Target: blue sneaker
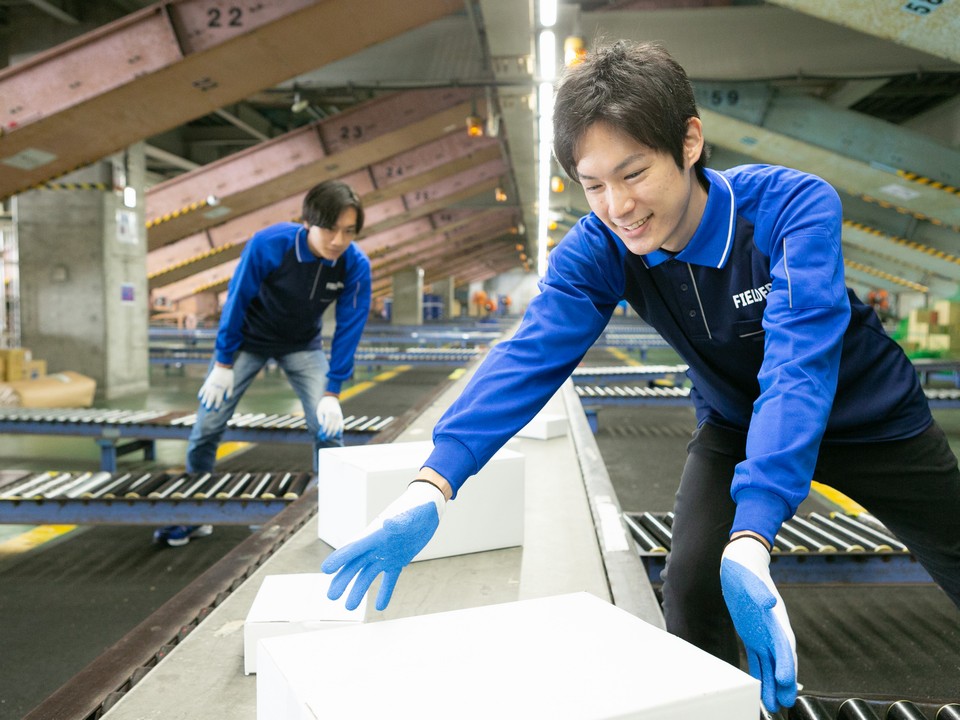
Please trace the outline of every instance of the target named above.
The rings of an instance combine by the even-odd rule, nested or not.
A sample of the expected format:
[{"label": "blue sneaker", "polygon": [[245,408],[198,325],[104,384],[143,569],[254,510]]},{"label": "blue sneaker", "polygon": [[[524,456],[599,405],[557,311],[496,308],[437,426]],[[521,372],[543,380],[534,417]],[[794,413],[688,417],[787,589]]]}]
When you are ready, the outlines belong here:
[{"label": "blue sneaker", "polygon": [[168,526],[157,529],[154,533],[153,538],[154,543],[160,544],[164,544],[171,547],[178,547],[186,545],[193,538],[206,537],[212,534],[213,530],[213,525],[204,525],[194,526],[179,525],[175,526]]}]

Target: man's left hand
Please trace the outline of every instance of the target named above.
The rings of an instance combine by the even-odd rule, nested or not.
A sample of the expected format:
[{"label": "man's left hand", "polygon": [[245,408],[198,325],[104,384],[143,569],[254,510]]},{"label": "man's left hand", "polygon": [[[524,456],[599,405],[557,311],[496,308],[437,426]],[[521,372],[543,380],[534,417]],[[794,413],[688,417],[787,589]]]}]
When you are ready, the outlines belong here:
[{"label": "man's left hand", "polygon": [[331,440],[341,435],[343,431],[344,421],[342,409],[338,397],[331,395],[325,395],[319,402],[316,410],[319,426],[319,431],[318,436],[320,440]]},{"label": "man's left hand", "polygon": [[722,555],[721,568],[721,583],[724,598],[737,631],[745,646],[751,675],[761,681],[761,698],[764,706],[772,713],[794,704],[797,693],[797,659],[795,638],[782,599],[769,573],[770,553],[758,539],[750,536],[740,536],[728,543]]}]

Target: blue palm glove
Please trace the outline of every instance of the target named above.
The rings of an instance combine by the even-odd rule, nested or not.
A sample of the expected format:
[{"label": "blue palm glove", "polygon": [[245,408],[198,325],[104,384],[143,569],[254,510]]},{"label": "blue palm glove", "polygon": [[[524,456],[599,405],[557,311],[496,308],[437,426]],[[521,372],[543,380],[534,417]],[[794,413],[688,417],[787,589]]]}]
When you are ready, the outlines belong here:
[{"label": "blue palm glove", "polygon": [[425,482],[412,482],[404,493],[376,518],[365,530],[363,536],[331,553],[322,564],[321,569],[326,574],[336,573],[328,591],[328,599],[338,600],[353,578],[356,580],[345,604],[348,610],[356,609],[373,582],[380,573],[384,574],[377,598],[376,609],[382,611],[387,607],[401,571],[426,545],[436,532],[446,501],[442,492],[432,484]]},{"label": "blue palm glove", "polygon": [[794,704],[797,693],[797,662],[795,638],[781,597],[771,578],[769,570],[770,554],[762,543],[753,537],[741,536],[727,544],[721,562],[721,583],[724,598],[737,631],[745,646],[750,674],[761,681],[761,696],[763,704],[770,713],[777,712],[780,706],[790,707]]}]

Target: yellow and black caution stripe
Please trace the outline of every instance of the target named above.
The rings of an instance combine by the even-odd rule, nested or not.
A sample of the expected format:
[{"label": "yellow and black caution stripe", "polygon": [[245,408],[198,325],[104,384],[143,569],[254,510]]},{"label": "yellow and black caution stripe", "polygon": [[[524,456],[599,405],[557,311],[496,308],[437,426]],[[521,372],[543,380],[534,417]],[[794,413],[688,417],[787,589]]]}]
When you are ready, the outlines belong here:
[{"label": "yellow and black caution stripe", "polygon": [[213,248],[201,254],[192,256],[177,263],[166,267],[153,273],[148,274],[148,281],[180,268],[224,252],[237,244],[235,243],[228,243],[214,248]]},{"label": "yellow and black caution stripe", "polygon": [[101,191],[112,190],[112,186],[106,183],[100,182],[47,182],[35,186],[35,189],[44,190],[67,191]]},{"label": "yellow and black caution stripe", "polygon": [[956,196],[960,196],[960,188],[946,184],[940,181],[925,177],[917,173],[905,170],[897,170],[897,176],[910,181],[937,189],[952,194]]},{"label": "yellow and black caution stripe", "polygon": [[894,243],[948,262],[956,264],[960,264],[960,257],[915,241],[887,234],[864,224],[848,220],[844,220],[843,225],[854,228],[863,232],[884,238]]},{"label": "yellow and black caution stripe", "polygon": [[867,265],[846,259],[844,261],[845,266],[852,268],[873,276],[881,278],[893,283],[921,293],[928,293],[929,287],[906,279]]},{"label": "yellow and black caution stripe", "polygon": [[209,204],[206,199],[194,202],[181,208],[162,215],[158,217],[147,220],[145,224],[147,229],[160,224],[173,220],[189,213],[194,212],[208,206]]}]

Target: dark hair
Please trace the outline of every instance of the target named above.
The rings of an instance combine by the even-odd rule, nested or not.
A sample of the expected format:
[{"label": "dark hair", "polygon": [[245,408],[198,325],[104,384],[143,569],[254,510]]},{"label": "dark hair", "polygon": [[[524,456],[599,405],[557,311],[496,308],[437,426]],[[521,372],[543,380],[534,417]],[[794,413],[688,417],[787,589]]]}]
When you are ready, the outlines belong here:
[{"label": "dark hair", "polygon": [[[587,55],[583,61],[568,68],[559,81],[554,108],[554,151],[558,161],[568,175],[577,182],[577,146],[588,128],[597,122],[603,121],[620,130],[647,147],[670,154],[679,167],[683,169],[683,149],[689,118],[699,117],[692,86],[684,70],[663,47],[655,43],[632,44],[625,41],[619,41],[611,45],[599,48]],[[697,175],[701,182],[705,182],[703,171],[708,152],[705,147],[695,165]]]},{"label": "dark hair", "polygon": [[351,187],[341,181],[329,180],[320,183],[309,190],[303,200],[302,219],[307,225],[329,229],[335,226],[343,211],[351,207],[355,209],[357,214],[356,229],[357,234],[361,231],[364,223],[364,212],[359,196]]}]

